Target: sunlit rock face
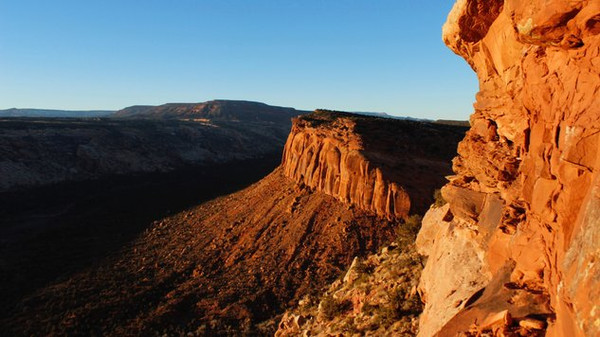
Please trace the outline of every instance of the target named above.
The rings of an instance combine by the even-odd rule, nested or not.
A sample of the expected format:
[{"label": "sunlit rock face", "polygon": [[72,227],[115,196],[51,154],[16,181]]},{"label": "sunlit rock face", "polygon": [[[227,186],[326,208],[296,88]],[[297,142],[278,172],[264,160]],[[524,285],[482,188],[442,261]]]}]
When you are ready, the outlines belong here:
[{"label": "sunlit rock face", "polygon": [[456,153],[456,144],[464,136],[465,128],[437,123],[367,117],[338,112],[319,111],[295,119],[284,149],[282,164],[284,175],[300,184],[332,196],[345,203],[388,219],[406,218],[410,213],[423,213],[432,200],[433,190],[443,185],[445,175],[451,173],[448,163]]},{"label": "sunlit rock face", "polygon": [[420,290],[427,305],[421,319],[421,336],[453,336],[460,332],[492,332],[496,334],[514,332],[552,336],[596,336],[600,334],[600,182],[598,175],[600,122],[600,1],[535,0],[529,1],[508,1],[458,0],[443,27],[443,41],[470,64],[479,77],[480,88],[471,118],[471,128],[458,148],[458,155],[453,162],[454,175],[441,192],[450,205],[428,211],[419,239],[420,251],[429,257],[421,282]]},{"label": "sunlit rock face", "polygon": [[314,127],[308,122],[296,119],[285,147],[283,159],[283,164],[285,175],[300,183],[316,189],[346,202],[388,218],[399,218],[408,216],[411,204],[408,193],[397,183],[384,178],[381,168],[376,167],[361,153],[363,149],[361,136],[353,132],[355,122],[349,119],[339,119],[333,122],[333,128],[325,127]]}]

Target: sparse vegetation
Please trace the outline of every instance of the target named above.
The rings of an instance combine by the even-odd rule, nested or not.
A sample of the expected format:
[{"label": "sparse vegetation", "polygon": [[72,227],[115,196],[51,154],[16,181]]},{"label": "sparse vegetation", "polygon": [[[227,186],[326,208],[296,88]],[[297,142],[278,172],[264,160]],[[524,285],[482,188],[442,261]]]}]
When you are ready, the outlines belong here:
[{"label": "sparse vegetation", "polygon": [[433,206],[437,208],[440,207],[444,206],[447,202],[444,199],[441,192],[441,189],[436,189],[433,194],[434,200]]},{"label": "sparse vegetation", "polygon": [[[421,223],[421,216],[413,215],[398,227],[399,236],[397,241],[381,249],[380,253],[356,260],[348,271],[332,284],[321,299],[318,309],[306,306],[304,299],[297,310],[287,313],[297,318],[310,318],[307,320],[301,319],[304,323],[294,326],[288,325],[282,330],[280,336],[296,336],[305,333],[312,335],[366,335],[415,336],[418,330],[418,317],[422,310],[422,303],[416,290],[422,268],[422,257],[414,250],[414,237]],[[311,320],[310,317],[319,317]]]},{"label": "sparse vegetation", "polygon": [[401,247],[405,247],[411,244],[415,241],[417,235],[421,227],[422,220],[422,216],[415,214],[405,219],[403,224],[400,224],[396,229],[396,238],[395,242]]},{"label": "sparse vegetation", "polygon": [[421,227],[422,220],[422,216],[418,215],[419,214],[414,214],[409,217],[405,222],[404,226],[412,233],[417,234]]},{"label": "sparse vegetation", "polygon": [[331,295],[327,294],[322,298],[320,305],[320,311],[323,316],[326,320],[331,320],[336,317],[344,313],[352,308],[352,304],[348,299],[340,301],[336,299]]}]

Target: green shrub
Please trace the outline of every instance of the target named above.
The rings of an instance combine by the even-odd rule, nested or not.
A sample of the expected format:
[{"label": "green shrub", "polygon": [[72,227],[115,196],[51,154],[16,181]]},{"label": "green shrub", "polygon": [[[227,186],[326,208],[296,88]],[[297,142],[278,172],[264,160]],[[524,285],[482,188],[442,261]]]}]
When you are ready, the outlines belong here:
[{"label": "green shrub", "polygon": [[386,326],[389,326],[404,317],[413,315],[418,316],[422,311],[422,304],[418,295],[408,296],[408,290],[403,288],[398,288],[390,291],[388,294],[390,302],[384,307],[382,307],[380,312],[381,318],[381,323]]},{"label": "green shrub", "polygon": [[404,223],[399,225],[396,230],[396,243],[402,247],[413,243],[421,227],[422,219],[420,215],[415,214],[410,216],[404,220]]}]

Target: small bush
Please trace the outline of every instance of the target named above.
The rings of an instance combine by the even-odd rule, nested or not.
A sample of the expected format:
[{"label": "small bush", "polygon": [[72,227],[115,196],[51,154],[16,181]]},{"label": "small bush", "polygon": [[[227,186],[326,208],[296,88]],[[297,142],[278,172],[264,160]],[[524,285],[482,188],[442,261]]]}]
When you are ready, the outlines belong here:
[{"label": "small bush", "polygon": [[399,288],[389,292],[388,295],[390,300],[389,305],[383,307],[380,313],[381,317],[381,323],[386,326],[389,326],[395,322],[407,316],[418,316],[422,310],[422,304],[418,295],[408,296],[408,290],[403,288]]},{"label": "small bush", "polygon": [[352,307],[352,303],[348,300],[346,300],[339,302],[331,295],[326,295],[322,300],[320,306],[321,313],[322,313],[324,318],[331,321],[335,317],[350,310]]},{"label": "small bush", "polygon": [[434,200],[433,206],[436,208],[442,207],[443,206],[447,203],[444,199],[441,192],[441,189],[436,189],[433,194]]},{"label": "small bush", "polygon": [[416,214],[410,216],[401,224],[396,228],[396,238],[395,242],[401,247],[404,247],[411,244],[415,241],[417,235],[421,227],[422,217]]},{"label": "small bush", "polygon": [[422,221],[422,216],[418,215],[419,214],[415,214],[413,215],[412,215],[406,220],[404,225],[406,229],[407,229],[412,233],[418,233],[421,227]]}]

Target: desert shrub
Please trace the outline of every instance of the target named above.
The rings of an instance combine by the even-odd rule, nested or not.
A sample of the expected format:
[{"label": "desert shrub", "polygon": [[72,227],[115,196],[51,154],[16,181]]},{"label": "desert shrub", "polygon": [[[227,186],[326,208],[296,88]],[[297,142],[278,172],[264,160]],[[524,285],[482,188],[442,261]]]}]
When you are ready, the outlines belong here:
[{"label": "desert shrub", "polygon": [[360,259],[354,269],[357,276],[354,282],[354,286],[357,286],[366,282],[369,280],[370,276],[373,272],[373,267],[368,265],[367,263],[361,259]]},{"label": "desert shrub", "polygon": [[417,293],[411,296],[410,296],[407,289],[401,287],[390,291],[388,294],[389,298],[389,305],[382,307],[380,313],[382,324],[389,326],[404,317],[412,315],[419,315],[422,310],[422,304]]},{"label": "desert shrub", "polygon": [[325,319],[330,320],[348,311],[353,307],[351,301],[347,300],[338,301],[331,295],[325,295],[322,300],[320,305],[320,309],[322,314]]},{"label": "desert shrub", "polygon": [[433,194],[434,200],[433,206],[436,208],[444,206],[447,202],[444,199],[441,192],[441,189],[436,189]]},{"label": "desert shrub", "polygon": [[418,215],[419,214],[415,214],[410,216],[409,217],[405,222],[404,226],[409,232],[414,233],[418,233],[421,227],[422,220],[422,216]]},{"label": "desert shrub", "polygon": [[365,303],[362,307],[361,311],[366,315],[372,315],[379,309],[379,305],[377,305],[369,303]]},{"label": "desert shrub", "polygon": [[421,227],[422,217],[416,214],[410,216],[404,220],[404,223],[399,225],[396,229],[396,242],[399,246],[404,247],[409,244],[413,243]]}]

